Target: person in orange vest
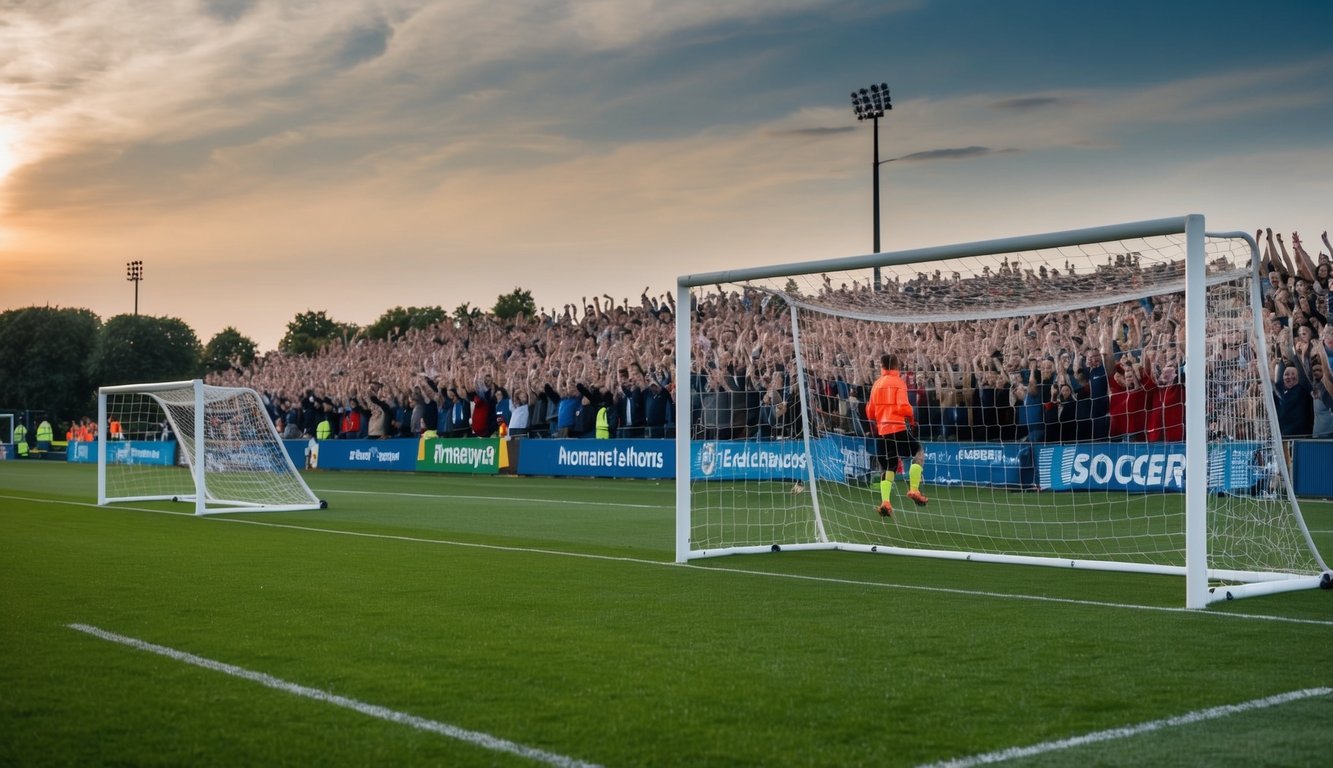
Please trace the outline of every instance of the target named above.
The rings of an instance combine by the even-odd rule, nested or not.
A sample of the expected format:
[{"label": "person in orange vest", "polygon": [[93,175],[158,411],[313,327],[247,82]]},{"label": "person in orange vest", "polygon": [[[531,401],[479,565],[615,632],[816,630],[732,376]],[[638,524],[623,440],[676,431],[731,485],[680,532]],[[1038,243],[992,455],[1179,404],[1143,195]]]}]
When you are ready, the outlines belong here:
[{"label": "person in orange vest", "polygon": [[905,460],[910,460],[908,498],[919,506],[925,506],[928,501],[919,488],[922,479],[925,456],[924,450],[913,434],[915,423],[914,409],[909,399],[906,384],[901,376],[897,354],[886,353],[881,356],[881,376],[873,385],[867,405],[867,417],[874,426],[878,459],[884,476],[880,484],[882,502],[879,508],[879,515],[892,517],[893,509],[890,498],[897,467]]},{"label": "person in orange vest", "polygon": [[110,439],[115,440],[123,440],[124,436],[121,423],[113,418],[109,421],[108,428]]}]

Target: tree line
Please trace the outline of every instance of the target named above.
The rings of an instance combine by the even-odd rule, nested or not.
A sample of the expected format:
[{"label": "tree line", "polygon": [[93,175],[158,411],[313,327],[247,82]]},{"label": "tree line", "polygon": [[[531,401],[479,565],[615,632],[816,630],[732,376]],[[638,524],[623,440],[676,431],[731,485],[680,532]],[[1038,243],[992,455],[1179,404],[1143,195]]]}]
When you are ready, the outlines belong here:
[{"label": "tree line", "polygon": [[[229,325],[203,345],[191,327],[179,318],[121,314],[104,321],[88,309],[35,306],[0,312],[0,409],[43,411],[51,418],[65,420],[95,413],[96,387],[145,382],[188,380],[231,368],[243,369],[253,364],[259,353],[257,343]],[[450,313],[440,307],[392,307],[366,327],[334,321],[324,310],[300,312],[288,324],[278,348],[282,353],[310,356],[332,343],[348,343],[359,338],[399,340],[407,333],[449,322],[466,325],[484,312],[465,302]],[[513,292],[499,296],[491,312],[500,319],[536,315],[536,306],[529,291],[516,287]]]}]

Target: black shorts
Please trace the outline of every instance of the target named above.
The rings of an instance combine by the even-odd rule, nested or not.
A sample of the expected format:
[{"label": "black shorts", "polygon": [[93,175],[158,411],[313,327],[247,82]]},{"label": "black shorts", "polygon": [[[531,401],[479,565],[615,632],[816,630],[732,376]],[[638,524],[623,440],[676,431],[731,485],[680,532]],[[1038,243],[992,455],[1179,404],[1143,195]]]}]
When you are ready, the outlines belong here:
[{"label": "black shorts", "polygon": [[906,429],[898,432],[876,437],[876,454],[882,468],[889,469],[896,467],[899,458],[909,461],[920,451],[920,444],[910,430]]}]

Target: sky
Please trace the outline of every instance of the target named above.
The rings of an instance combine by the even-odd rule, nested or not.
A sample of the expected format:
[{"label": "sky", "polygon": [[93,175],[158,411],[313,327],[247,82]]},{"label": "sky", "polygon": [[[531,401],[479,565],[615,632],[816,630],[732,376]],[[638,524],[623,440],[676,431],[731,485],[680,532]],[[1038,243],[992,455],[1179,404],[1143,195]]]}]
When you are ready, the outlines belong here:
[{"label": "sky", "polygon": [[521,288],[547,309],[608,293],[618,301],[673,291],[678,275],[871,253],[873,128],[852,115],[850,92],[883,81],[892,93],[892,109],[880,122],[882,250],[888,251],[1202,213],[1210,230],[1298,232],[1313,245],[1333,219],[1333,3],[1014,0],[553,0],[542,1],[0,0],[0,310],[43,305],[89,308],[104,320],[134,311],[135,285],[126,280],[126,262],[143,260],[139,313],[182,318],[204,342],[228,325],[273,350],[297,313],[322,310],[338,322],[368,325],[393,306],[493,307],[498,297]]}]

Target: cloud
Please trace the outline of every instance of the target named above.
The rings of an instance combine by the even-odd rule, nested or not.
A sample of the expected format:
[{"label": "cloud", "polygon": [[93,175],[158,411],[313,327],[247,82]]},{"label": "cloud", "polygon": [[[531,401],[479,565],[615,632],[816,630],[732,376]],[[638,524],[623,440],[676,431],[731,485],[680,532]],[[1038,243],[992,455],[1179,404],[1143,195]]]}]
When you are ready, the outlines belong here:
[{"label": "cloud", "polygon": [[891,159],[885,162],[920,162],[938,160],[949,160],[968,159],[991,156],[999,154],[1010,154],[1020,151],[1014,149],[996,150],[986,147],[976,146],[959,148],[946,148],[917,152]]},{"label": "cloud", "polygon": [[254,5],[253,0],[203,0],[200,5],[204,13],[210,17],[226,23],[234,23],[245,15]]},{"label": "cloud", "polygon": [[1029,96],[999,100],[992,105],[993,109],[1023,111],[1049,108],[1059,106],[1073,106],[1073,102],[1066,98],[1047,96]]},{"label": "cloud", "polygon": [[844,126],[842,127],[820,127],[798,128],[772,131],[772,135],[781,136],[816,137],[829,136],[851,133],[857,130],[856,126]]},{"label": "cloud", "polygon": [[377,58],[385,52],[393,35],[393,29],[383,19],[378,19],[366,26],[354,28],[346,36],[342,44],[340,53],[335,57],[340,66],[349,67]]}]

